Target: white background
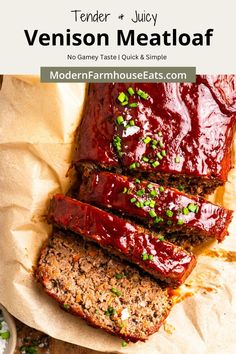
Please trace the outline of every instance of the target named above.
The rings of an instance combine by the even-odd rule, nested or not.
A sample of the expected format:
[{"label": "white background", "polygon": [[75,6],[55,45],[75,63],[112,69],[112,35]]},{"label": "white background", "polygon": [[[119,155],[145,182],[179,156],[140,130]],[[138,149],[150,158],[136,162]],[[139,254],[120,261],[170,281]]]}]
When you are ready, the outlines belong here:
[{"label": "white background", "polygon": [[[79,1],[52,0],[48,1],[42,0],[38,1],[26,0],[17,1],[9,0],[5,1],[1,0],[0,9],[1,18],[0,25],[0,46],[1,50],[0,73],[9,74],[39,74],[39,66],[183,66],[197,66],[197,73],[217,74],[236,73],[236,59],[235,50],[236,42],[235,38],[236,30],[235,18],[236,4],[235,0],[220,1],[216,0],[200,0],[196,1],[190,0],[135,1],[131,0],[121,1],[102,0],[98,1],[93,0]],[[133,29],[137,32],[145,32],[150,33],[170,30],[175,27],[180,32],[186,32],[190,33],[199,32],[205,33],[207,28],[214,28],[214,36],[210,47],[179,46],[175,47],[116,47],[116,29]],[[44,47],[36,44],[32,47],[28,46],[24,33],[24,29],[32,30],[37,29],[41,32],[60,32],[65,33],[67,28],[71,28],[71,32],[106,32],[110,34],[110,46],[105,48],[93,46],[61,47]],[[151,61],[129,61],[125,62],[111,61],[94,62],[90,61],[67,61],[67,54],[100,54],[141,54],[145,53],[158,54],[164,54],[168,56],[168,60],[163,62]],[[85,12],[92,12],[96,10],[112,13],[107,24],[96,23],[75,23],[73,15],[70,11],[74,9],[79,9]],[[144,23],[136,24],[132,23],[130,19],[134,14],[134,9],[158,13],[158,18],[156,27],[151,24]],[[122,21],[117,18],[122,12],[126,18]]]}]

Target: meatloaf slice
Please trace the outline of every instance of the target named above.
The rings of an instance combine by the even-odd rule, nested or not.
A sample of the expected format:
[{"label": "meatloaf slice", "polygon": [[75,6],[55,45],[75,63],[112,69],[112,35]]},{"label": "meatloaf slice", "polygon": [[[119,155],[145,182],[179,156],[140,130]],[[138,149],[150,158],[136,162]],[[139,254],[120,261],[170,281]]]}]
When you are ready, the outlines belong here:
[{"label": "meatloaf slice", "polygon": [[[196,83],[98,83],[90,85],[85,112],[78,134],[78,141],[74,161],[79,169],[85,162],[90,162],[103,168],[115,171],[120,171],[124,174],[138,174],[151,181],[170,186],[184,185],[186,191],[191,193],[206,194],[211,192],[218,186],[226,182],[228,173],[232,165],[231,157],[232,152],[233,129],[235,121],[236,104],[230,105],[229,101],[236,97],[235,88],[230,84],[231,76],[219,76],[217,80],[207,76],[198,76]],[[227,94],[229,90],[234,90],[234,94]]]},{"label": "meatloaf slice", "polygon": [[63,309],[86,320],[91,325],[132,342],[145,341],[149,335],[157,331],[169,313],[171,306],[171,301],[168,294],[168,290],[161,287],[152,279],[134,267],[109,254],[95,244],[87,242],[71,233],[55,232],[41,251],[36,272],[37,279],[42,285],[46,293],[59,302]]},{"label": "meatloaf slice", "polygon": [[[232,217],[233,212],[212,203],[201,197],[188,195],[176,189],[161,186],[157,184],[146,181],[107,172],[95,172],[88,175],[84,175],[77,196],[80,200],[117,211],[139,219],[144,223],[156,230],[162,230],[169,234],[176,234],[177,236],[186,235],[191,239],[198,237],[204,239],[213,238],[221,242],[227,234],[227,229]],[[150,214],[150,210],[154,210],[157,215],[154,219]]]},{"label": "meatloaf slice", "polygon": [[163,241],[159,234],[159,238],[150,232],[130,222],[90,205],[81,202],[66,196],[59,194],[54,196],[51,201],[48,216],[48,221],[58,226],[72,231],[79,234],[88,240],[96,242],[101,246],[108,249],[112,252],[134,263],[158,279],[168,282],[175,286],[181,285],[196,265],[196,260],[194,256],[183,249],[169,242]]}]

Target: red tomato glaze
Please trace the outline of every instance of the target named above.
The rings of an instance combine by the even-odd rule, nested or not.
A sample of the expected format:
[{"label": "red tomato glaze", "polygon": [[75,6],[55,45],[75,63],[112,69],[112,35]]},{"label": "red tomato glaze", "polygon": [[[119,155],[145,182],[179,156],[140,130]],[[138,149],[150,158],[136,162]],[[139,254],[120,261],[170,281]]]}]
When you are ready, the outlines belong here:
[{"label": "red tomato glaze", "polygon": [[[146,181],[140,181],[135,178],[120,175],[107,172],[95,172],[88,177],[84,177],[78,194],[78,198],[88,203],[93,203],[99,206],[113,209],[118,211],[140,219],[151,226],[164,229],[168,227],[174,231],[180,231],[188,235],[192,233],[205,237],[211,237],[216,239],[221,242],[227,234],[227,228],[232,218],[232,212],[210,202],[203,198],[186,194],[177,190],[178,189],[164,187],[157,184]],[[156,214],[149,215],[152,209]],[[148,204],[154,202],[153,206]]]},{"label": "red tomato glaze", "polygon": [[160,240],[148,231],[143,229],[132,223],[92,206],[63,195],[55,195],[51,201],[48,217],[49,222],[53,223],[60,227],[70,230],[82,235],[86,239],[93,241],[110,250],[120,254],[130,261],[136,264],[154,276],[162,280],[166,280],[174,285],[180,285],[190,273],[196,264],[196,260],[194,256],[183,249],[168,242]]},{"label": "red tomato glaze", "polygon": [[[161,172],[177,175],[181,173],[186,175],[209,178],[216,178],[222,182],[226,181],[228,172],[231,167],[231,156],[233,132],[233,127],[235,122],[236,100],[236,91],[229,76],[210,77],[206,76],[199,76],[196,83],[125,83],[91,84],[86,105],[85,113],[78,136],[78,143],[75,156],[75,163],[90,161],[108,167],[121,167],[125,169],[133,169],[143,172]],[[128,104],[118,101],[119,93],[123,93],[127,96]],[[149,95],[146,100],[136,93],[140,89]],[[117,117],[122,117],[123,121],[120,125],[116,123]],[[132,96],[127,92],[130,87],[136,92]],[[117,150],[117,144],[115,139],[119,139],[119,145]],[[151,139],[150,142],[144,142],[145,138]],[[129,107],[134,103],[138,107]],[[156,142],[156,148],[152,143]]]}]

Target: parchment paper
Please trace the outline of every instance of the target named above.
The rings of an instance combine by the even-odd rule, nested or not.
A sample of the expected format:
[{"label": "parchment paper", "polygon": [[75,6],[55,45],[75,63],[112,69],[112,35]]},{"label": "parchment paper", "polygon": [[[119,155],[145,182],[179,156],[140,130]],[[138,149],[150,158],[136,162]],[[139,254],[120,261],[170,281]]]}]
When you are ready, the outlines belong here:
[{"label": "parchment paper", "polygon": [[[58,191],[66,192],[71,181],[65,177],[71,161],[73,134],[80,120],[85,93],[85,84],[40,84],[36,77],[15,77],[7,76],[4,80],[0,96],[0,221],[1,228],[0,241],[0,302],[16,317],[28,325],[43,331],[56,338],[103,352],[166,354],[223,354],[234,354],[236,350],[236,261],[235,216],[230,228],[230,236],[220,245],[213,243],[202,250],[198,258],[198,265],[187,282],[181,289],[181,296],[187,298],[175,305],[166,323],[157,334],[152,335],[146,343],[129,344],[126,348],[121,348],[121,340],[89,326],[82,320],[62,311],[56,303],[44,293],[33,278],[32,269],[42,244],[50,232],[50,227],[46,225],[43,218],[50,195]],[[229,179],[224,188],[220,188],[211,199],[231,209],[236,209],[236,168],[229,173]]]}]

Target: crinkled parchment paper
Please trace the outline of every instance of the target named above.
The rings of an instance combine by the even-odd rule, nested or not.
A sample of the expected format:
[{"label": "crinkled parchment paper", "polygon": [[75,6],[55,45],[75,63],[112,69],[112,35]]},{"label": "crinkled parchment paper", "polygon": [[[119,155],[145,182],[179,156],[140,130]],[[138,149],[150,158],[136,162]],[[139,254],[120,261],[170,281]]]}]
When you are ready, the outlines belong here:
[{"label": "crinkled parchment paper", "polygon": [[[180,292],[184,300],[175,305],[165,324],[157,334],[151,336],[146,343],[129,344],[126,348],[121,348],[121,340],[86,325],[84,321],[62,311],[56,303],[44,293],[33,278],[32,267],[35,263],[41,246],[51,231],[44,221],[43,216],[46,210],[49,198],[53,193],[67,190],[70,180],[65,177],[71,161],[74,132],[80,120],[85,93],[85,84],[40,84],[36,77],[16,77],[6,76],[4,80],[0,96],[0,223],[1,227],[0,242],[0,302],[15,316],[28,325],[43,331],[56,338],[86,347],[104,352],[159,354],[211,354],[234,354],[236,350],[236,252],[235,217],[230,227],[230,236],[220,246],[214,243],[203,249],[198,259],[198,265]],[[228,182],[224,188],[220,188],[211,199],[231,209],[236,209],[236,168],[230,171]]]}]

